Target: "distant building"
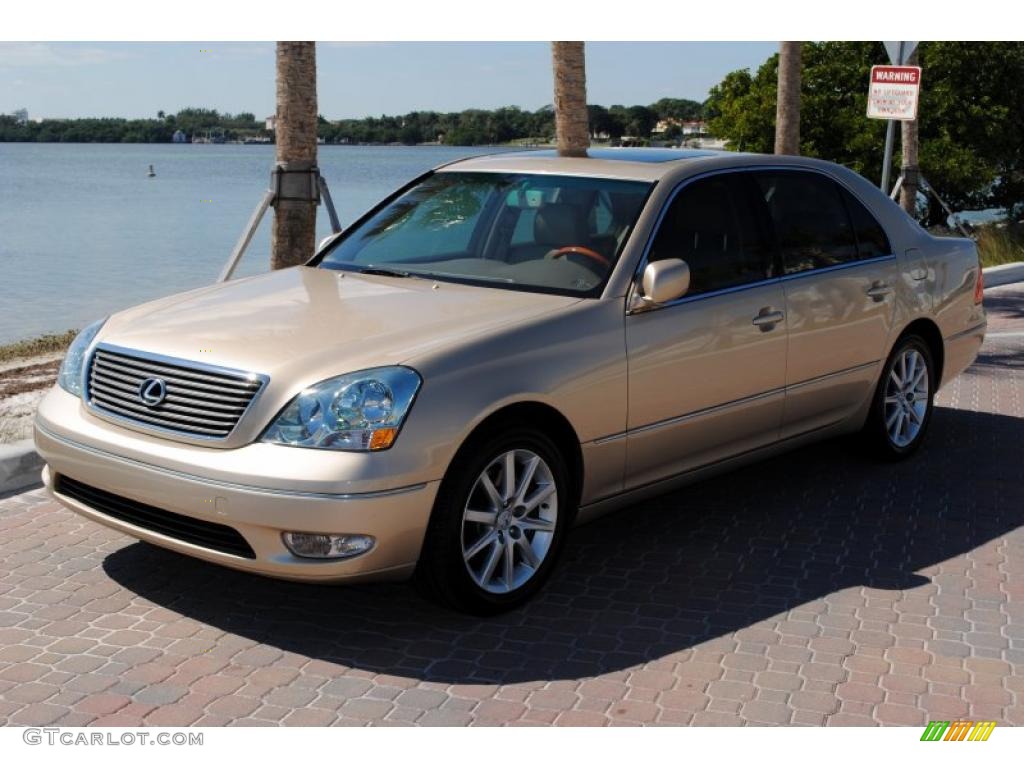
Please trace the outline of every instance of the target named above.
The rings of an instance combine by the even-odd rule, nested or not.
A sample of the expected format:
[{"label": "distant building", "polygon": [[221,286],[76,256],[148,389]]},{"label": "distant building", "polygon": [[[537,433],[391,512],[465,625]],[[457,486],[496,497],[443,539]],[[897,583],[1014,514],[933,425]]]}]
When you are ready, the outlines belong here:
[{"label": "distant building", "polygon": [[265,120],[265,129],[268,131],[274,131],[276,122],[276,116],[268,116]]},{"label": "distant building", "polygon": [[22,108],[14,111],[11,114],[19,124],[24,124],[28,122],[29,118],[29,114],[26,109]]},{"label": "distant building", "polygon": [[187,136],[182,130],[177,129],[172,136],[172,143],[187,143]]},{"label": "distant building", "polygon": [[654,133],[659,134],[668,132],[671,128],[680,128],[682,135],[688,136],[693,135],[701,135],[707,133],[705,121],[684,121],[674,118],[667,118],[657,122],[654,128]]}]

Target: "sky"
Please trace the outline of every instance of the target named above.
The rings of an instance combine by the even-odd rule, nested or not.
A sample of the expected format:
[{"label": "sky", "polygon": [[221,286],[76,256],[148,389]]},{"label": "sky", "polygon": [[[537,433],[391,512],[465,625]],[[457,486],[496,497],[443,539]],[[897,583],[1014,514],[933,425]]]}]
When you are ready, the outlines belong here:
[{"label": "sky", "polygon": [[[23,108],[33,117],[155,117],[159,110],[171,113],[185,107],[204,107],[232,113],[253,112],[259,119],[274,113],[274,43],[60,43],[0,42],[0,114]],[[549,43],[543,42],[317,43],[319,112],[329,119],[401,114],[416,110],[454,111],[515,105],[532,111],[552,101]],[[587,44],[588,102],[599,104],[649,104],[664,96],[705,100],[709,89],[731,70],[757,67],[776,50],[776,42],[595,42]]]}]

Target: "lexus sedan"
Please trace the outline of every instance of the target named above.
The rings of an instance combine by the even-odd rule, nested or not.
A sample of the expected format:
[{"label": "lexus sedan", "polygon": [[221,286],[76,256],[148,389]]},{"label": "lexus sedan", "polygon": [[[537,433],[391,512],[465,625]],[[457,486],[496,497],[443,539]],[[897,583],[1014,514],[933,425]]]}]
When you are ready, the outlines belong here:
[{"label": "lexus sedan", "polygon": [[484,615],[520,605],[548,579],[573,525],[687,482],[814,440],[854,432],[882,459],[903,459],[919,448],[928,430],[935,392],[973,362],[985,334],[981,268],[971,240],[930,236],[865,179],[838,165],[801,158],[696,151],[592,150],[587,158],[563,158],[547,150],[501,154],[450,163],[411,181],[328,242],[303,266],[194,290],[122,311],[84,329],[67,352],[58,380],[39,408],[34,431],[47,487],[57,500],[85,517],[157,545],[229,567],[287,579],[328,582],[409,578],[456,609]]}]

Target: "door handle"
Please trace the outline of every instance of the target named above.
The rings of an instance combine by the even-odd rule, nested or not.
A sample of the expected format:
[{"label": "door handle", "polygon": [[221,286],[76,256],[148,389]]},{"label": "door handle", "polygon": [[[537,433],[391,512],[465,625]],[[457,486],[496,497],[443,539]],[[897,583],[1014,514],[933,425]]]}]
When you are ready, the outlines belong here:
[{"label": "door handle", "polygon": [[876,281],[866,290],[866,294],[876,302],[880,302],[884,300],[886,296],[893,293],[893,289],[889,286],[881,281]]},{"label": "door handle", "polygon": [[785,318],[783,311],[773,310],[769,307],[764,307],[752,320],[753,325],[757,326],[764,332],[770,331]]}]

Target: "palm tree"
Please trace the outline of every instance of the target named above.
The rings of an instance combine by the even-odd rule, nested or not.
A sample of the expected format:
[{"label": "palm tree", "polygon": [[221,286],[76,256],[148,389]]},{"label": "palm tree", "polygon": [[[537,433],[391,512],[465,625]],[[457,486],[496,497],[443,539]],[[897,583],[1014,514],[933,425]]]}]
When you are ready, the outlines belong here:
[{"label": "palm tree", "polygon": [[776,154],[800,155],[800,101],[801,79],[801,62],[802,42],[781,42],[778,65],[776,129],[774,150]]},{"label": "palm tree", "polygon": [[554,102],[557,148],[560,155],[572,157],[585,157],[590,140],[586,94],[585,53],[583,42],[552,42],[552,56],[554,80]]},{"label": "palm tree", "polygon": [[[276,159],[279,168],[289,171],[308,171],[316,167],[318,114],[316,84],[316,59],[314,42],[278,42],[276,49],[276,116],[275,125]],[[283,199],[274,201],[275,213],[272,234],[272,268],[277,269],[305,262],[314,253],[316,213],[316,199]],[[313,195],[295,195],[290,189],[288,198]],[[290,176],[288,181],[292,182],[303,177]]]}]

